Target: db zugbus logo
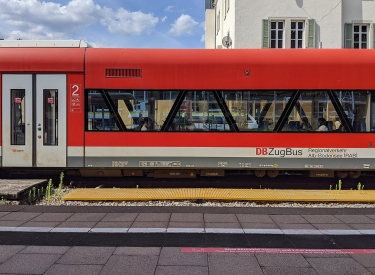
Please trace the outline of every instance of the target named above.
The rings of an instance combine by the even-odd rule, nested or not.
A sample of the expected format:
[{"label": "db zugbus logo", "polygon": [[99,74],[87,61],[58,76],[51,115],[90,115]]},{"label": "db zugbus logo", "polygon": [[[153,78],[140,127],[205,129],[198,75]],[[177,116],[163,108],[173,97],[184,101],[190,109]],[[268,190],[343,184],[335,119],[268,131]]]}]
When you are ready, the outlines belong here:
[{"label": "db zugbus logo", "polygon": [[302,150],[300,149],[285,148],[281,149],[271,148],[256,148],[256,155],[269,156],[276,156],[280,157],[291,156],[302,156]]}]

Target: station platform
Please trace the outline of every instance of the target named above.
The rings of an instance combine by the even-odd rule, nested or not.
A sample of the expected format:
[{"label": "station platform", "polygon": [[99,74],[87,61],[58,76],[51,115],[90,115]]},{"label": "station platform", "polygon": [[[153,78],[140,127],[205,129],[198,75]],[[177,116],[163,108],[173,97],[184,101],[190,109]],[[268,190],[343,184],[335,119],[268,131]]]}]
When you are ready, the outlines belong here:
[{"label": "station platform", "polygon": [[187,207],[116,207],[74,206],[49,206],[5,205],[0,207],[0,274],[67,274],[114,275],[119,274],[160,275],[189,274],[212,275],[242,274],[267,275],[283,274],[294,275],[306,274],[311,275],[375,275],[375,217],[373,208],[350,208],[344,209],[320,208]]},{"label": "station platform", "polygon": [[118,188],[104,188],[94,189],[86,188],[84,189],[76,189],[63,197],[62,200],[71,201],[139,201],[162,200],[206,200],[237,201],[262,201],[285,202],[342,202],[365,203],[370,203],[375,202],[375,190],[282,190],[260,189],[232,189],[198,188],[160,188],[148,189],[132,188],[128,189]]}]

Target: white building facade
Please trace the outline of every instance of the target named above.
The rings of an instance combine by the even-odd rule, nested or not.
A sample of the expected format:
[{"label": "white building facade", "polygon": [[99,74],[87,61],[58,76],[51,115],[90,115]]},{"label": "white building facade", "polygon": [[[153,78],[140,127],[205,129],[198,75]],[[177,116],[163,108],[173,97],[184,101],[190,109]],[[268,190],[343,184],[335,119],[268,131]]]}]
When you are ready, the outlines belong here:
[{"label": "white building facade", "polygon": [[371,49],[375,48],[375,0],[370,0],[206,0],[206,48],[361,48]]}]

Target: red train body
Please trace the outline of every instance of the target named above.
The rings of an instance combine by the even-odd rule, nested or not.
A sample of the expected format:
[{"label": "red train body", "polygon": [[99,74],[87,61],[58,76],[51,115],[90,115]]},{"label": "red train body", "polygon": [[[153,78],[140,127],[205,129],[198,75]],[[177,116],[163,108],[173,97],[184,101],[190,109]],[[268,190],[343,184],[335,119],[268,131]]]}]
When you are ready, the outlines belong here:
[{"label": "red train body", "polygon": [[223,175],[225,170],[250,170],[260,177],[267,173],[272,177],[285,170],[309,171],[311,176],[332,176],[335,171],[341,178],[349,174],[355,178],[363,171],[373,171],[375,166],[374,132],[375,128],[375,51],[371,50],[177,50],[139,49],[53,48],[5,48],[0,48],[1,140],[1,169],[52,169],[78,171],[85,176],[141,176],[147,174],[157,177],[194,177],[198,175]]}]

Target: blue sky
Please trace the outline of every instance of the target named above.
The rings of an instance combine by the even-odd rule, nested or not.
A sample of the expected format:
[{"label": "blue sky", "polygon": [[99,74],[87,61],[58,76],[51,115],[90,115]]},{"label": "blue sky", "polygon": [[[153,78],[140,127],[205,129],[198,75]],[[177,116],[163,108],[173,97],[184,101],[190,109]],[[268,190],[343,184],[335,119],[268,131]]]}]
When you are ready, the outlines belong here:
[{"label": "blue sky", "polygon": [[24,40],[57,39],[81,39],[96,47],[120,47],[143,48],[204,48],[205,0],[43,0],[0,0],[0,38],[9,39],[15,39],[20,38]]}]

